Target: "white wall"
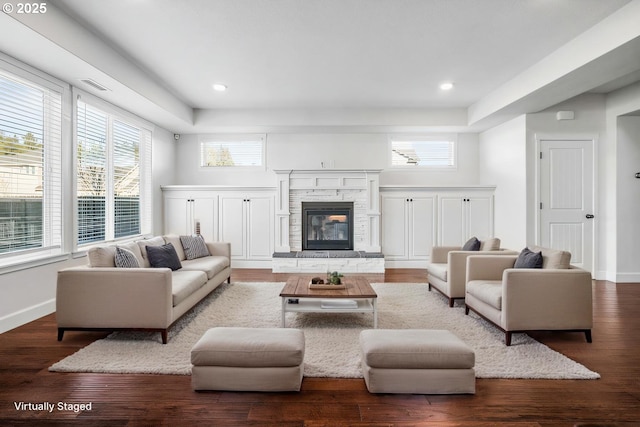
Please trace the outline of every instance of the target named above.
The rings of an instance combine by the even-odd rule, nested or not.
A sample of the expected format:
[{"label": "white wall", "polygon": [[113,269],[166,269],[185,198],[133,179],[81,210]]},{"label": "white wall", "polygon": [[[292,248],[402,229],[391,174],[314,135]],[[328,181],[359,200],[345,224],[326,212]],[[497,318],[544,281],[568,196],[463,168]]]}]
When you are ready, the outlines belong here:
[{"label": "white wall", "polygon": [[501,125],[481,133],[479,137],[479,175],[481,184],[495,184],[495,236],[500,238],[502,247],[520,251],[527,243],[527,194],[526,190],[527,174],[526,147],[526,116],[520,116]]},{"label": "white wall", "polygon": [[441,171],[413,169],[409,170],[389,170],[388,135],[383,133],[271,133],[267,135],[266,154],[266,170],[253,170],[241,169],[237,170],[206,168],[199,168],[199,135],[182,135],[177,145],[176,160],[176,180],[173,184],[190,185],[223,185],[276,186],[274,170],[282,169],[303,170],[322,169],[322,163],[328,169],[386,169],[380,176],[380,185],[471,185],[478,184],[478,138],[476,133],[458,134],[458,167],[454,170]]},{"label": "white wall", "polygon": [[[623,235],[627,232],[619,220],[625,221],[628,216],[627,212],[638,212],[640,208],[640,200],[627,197],[624,191],[629,189],[628,176],[630,170],[623,157],[628,153],[633,153],[631,138],[624,136],[629,130],[629,125],[623,121],[622,127],[619,126],[619,117],[640,110],[640,82],[609,94],[606,100],[606,113],[607,143],[601,153],[601,163],[604,163],[608,173],[603,178],[602,194],[605,217],[601,232],[604,242],[603,249],[607,255],[607,261],[605,273],[607,280],[619,282],[640,282],[640,277],[637,273],[638,269],[637,255],[638,247],[637,242],[631,251],[627,250],[628,242]],[[630,265],[634,256],[636,266],[627,271],[619,269]],[[638,166],[630,168],[635,172]],[[620,239],[624,244],[618,244]]]},{"label": "white wall", "polygon": [[617,136],[617,187],[616,191],[617,203],[617,211],[616,220],[618,233],[617,238],[617,260],[616,271],[618,280],[629,282],[640,282],[640,274],[640,221],[639,217],[640,207],[640,180],[634,176],[640,171],[640,117],[636,116],[618,117]]}]

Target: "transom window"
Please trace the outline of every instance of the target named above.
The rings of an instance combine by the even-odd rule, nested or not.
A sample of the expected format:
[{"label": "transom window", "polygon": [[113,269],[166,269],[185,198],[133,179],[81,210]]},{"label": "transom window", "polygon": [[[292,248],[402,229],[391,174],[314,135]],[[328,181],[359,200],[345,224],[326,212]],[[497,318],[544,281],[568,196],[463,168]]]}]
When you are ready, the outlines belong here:
[{"label": "transom window", "polygon": [[204,167],[264,167],[264,143],[265,139],[263,135],[250,135],[246,136],[236,135],[234,136],[217,136],[203,137],[200,142],[201,154],[200,166]]},{"label": "transom window", "polygon": [[391,166],[396,167],[418,167],[451,168],[456,167],[456,138],[451,136],[428,136],[424,137],[401,137],[391,138]]}]

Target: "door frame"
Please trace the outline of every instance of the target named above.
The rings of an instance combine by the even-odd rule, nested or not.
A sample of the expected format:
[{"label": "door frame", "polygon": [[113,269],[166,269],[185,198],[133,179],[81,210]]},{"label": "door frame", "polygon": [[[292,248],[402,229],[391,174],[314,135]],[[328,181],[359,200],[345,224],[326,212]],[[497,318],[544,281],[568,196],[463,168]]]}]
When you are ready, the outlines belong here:
[{"label": "door frame", "polygon": [[541,241],[541,216],[539,207],[541,202],[541,170],[540,155],[542,142],[547,140],[558,141],[591,141],[593,153],[592,169],[593,215],[595,216],[593,226],[593,242],[591,252],[592,263],[590,272],[594,278],[599,264],[598,251],[597,251],[599,236],[599,216],[598,161],[599,143],[598,138],[598,134],[592,133],[535,133],[535,151],[534,155],[535,163],[534,222],[534,228],[535,244],[539,245]]}]

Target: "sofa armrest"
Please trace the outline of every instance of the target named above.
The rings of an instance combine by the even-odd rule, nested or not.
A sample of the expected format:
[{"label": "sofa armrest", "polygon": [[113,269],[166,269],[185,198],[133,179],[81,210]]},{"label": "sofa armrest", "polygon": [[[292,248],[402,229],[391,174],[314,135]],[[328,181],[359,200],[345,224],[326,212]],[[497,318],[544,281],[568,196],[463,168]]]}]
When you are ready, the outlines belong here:
[{"label": "sofa armrest", "polygon": [[513,267],[517,258],[517,255],[475,255],[467,257],[466,263],[466,281],[479,280],[502,280],[504,271]]},{"label": "sofa armrest", "polygon": [[171,270],[167,268],[108,268],[75,267],[58,271],[56,295],[56,316],[59,327],[108,328],[167,328],[173,321],[172,279]]},{"label": "sofa armrest", "polygon": [[592,327],[592,278],[590,273],[577,267],[568,269],[508,269],[504,271],[502,308],[503,324],[509,330],[516,330],[521,328],[534,329],[588,329]]},{"label": "sofa armrest", "polygon": [[206,244],[210,254],[216,256],[223,256],[231,259],[231,246],[229,242],[206,242]]},{"label": "sofa armrest", "polygon": [[433,246],[431,252],[430,262],[433,263],[443,263],[441,264],[447,263],[448,259],[448,252],[456,250],[461,250],[461,246]]}]

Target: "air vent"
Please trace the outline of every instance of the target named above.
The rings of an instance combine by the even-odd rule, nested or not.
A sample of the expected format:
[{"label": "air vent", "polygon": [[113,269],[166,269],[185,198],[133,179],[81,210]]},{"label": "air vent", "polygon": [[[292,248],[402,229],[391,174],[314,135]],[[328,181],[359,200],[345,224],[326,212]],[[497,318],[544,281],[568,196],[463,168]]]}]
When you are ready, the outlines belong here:
[{"label": "air vent", "polygon": [[91,79],[81,79],[82,82],[100,91],[108,91],[108,89],[95,81]]}]

